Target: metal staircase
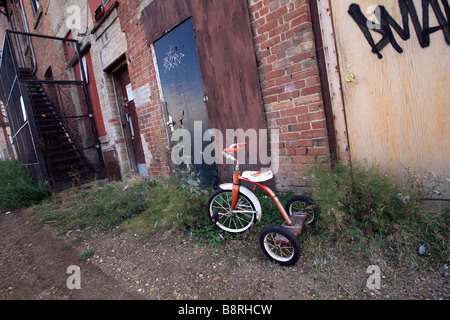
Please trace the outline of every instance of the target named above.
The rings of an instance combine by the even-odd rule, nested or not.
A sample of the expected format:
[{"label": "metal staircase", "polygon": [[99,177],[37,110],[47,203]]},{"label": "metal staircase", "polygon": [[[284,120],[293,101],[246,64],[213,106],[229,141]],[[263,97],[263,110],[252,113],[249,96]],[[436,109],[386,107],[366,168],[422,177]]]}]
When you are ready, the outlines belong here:
[{"label": "metal staircase", "polygon": [[87,178],[93,171],[83,154],[74,142],[64,125],[61,117],[56,109],[49,100],[47,94],[40,83],[27,82],[28,90],[30,94],[30,99],[37,128],[40,146],[44,156],[49,176],[50,182],[54,189],[63,189],[70,186],[74,183],[80,183],[83,178]]},{"label": "metal staircase", "polygon": [[8,19],[9,21],[9,16],[7,6],[7,0],[0,0],[0,13],[6,16]]},{"label": "metal staircase", "polygon": [[[58,191],[89,181],[106,178],[106,171],[101,148],[86,82],[82,81],[71,80],[70,74],[66,69],[62,70],[54,68],[58,71],[54,80],[52,73],[42,75],[45,79],[36,78],[35,64],[25,57],[19,41],[15,41],[17,37],[25,37],[32,38],[37,42],[51,41],[55,45],[63,45],[67,42],[74,42],[77,54],[80,58],[79,45],[76,40],[17,31],[6,30],[4,39],[2,57],[0,61],[0,97],[4,103],[11,130],[11,137],[17,158],[29,169],[35,183],[47,181],[53,190]],[[55,63],[60,64],[66,58],[55,56]],[[0,7],[4,1],[0,0]]]}]

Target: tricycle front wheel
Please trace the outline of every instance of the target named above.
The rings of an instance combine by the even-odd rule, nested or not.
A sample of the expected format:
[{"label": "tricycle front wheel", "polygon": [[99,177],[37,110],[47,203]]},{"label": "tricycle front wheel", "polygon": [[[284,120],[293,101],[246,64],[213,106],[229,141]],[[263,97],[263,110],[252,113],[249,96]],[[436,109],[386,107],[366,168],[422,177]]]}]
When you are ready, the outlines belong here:
[{"label": "tricycle front wheel", "polygon": [[249,229],[254,221],[256,213],[255,206],[250,199],[240,192],[237,204],[234,210],[231,209],[232,203],[232,191],[219,189],[212,194],[209,199],[207,205],[207,212],[210,219],[218,228],[231,233],[241,233]]}]

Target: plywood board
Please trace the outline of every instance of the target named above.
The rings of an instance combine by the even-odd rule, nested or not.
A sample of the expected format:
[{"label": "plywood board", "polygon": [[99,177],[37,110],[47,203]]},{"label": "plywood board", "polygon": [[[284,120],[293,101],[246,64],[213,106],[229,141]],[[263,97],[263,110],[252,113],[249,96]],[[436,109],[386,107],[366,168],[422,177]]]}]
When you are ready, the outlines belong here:
[{"label": "plywood board", "polygon": [[[443,17],[447,20],[446,12],[441,2],[435,1],[428,8],[429,27],[441,27],[431,34],[428,47],[423,33],[418,33],[423,37],[418,37],[413,24],[412,11],[408,14],[410,39],[402,39],[392,26],[384,24],[385,30],[391,29],[392,34],[386,33],[386,45],[374,53],[368,39],[372,38],[376,45],[383,37],[372,29],[381,27],[376,23],[385,22],[386,12],[398,23],[400,32],[405,31],[399,1],[385,0],[330,0],[344,101],[351,156],[352,160],[376,163],[390,169],[392,173],[399,177],[404,176],[406,167],[424,176],[430,171],[442,176],[443,182],[441,190],[446,189],[446,193],[440,197],[450,198],[450,183],[445,179],[450,178],[450,38],[449,26],[442,23]],[[409,9],[415,8],[417,13],[416,26],[424,26],[422,14],[422,1],[415,0],[404,2],[410,4]],[[349,13],[350,8],[354,14],[359,9],[363,15],[372,21],[366,21],[367,28],[356,21]],[[355,75],[356,83],[344,81],[345,76],[350,73]]]}]

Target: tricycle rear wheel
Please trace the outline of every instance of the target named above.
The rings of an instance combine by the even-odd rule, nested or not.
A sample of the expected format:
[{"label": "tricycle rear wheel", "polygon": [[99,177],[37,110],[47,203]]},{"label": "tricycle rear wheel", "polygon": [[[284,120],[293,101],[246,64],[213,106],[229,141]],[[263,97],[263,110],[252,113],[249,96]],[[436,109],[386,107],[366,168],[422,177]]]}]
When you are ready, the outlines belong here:
[{"label": "tricycle rear wheel", "polygon": [[286,212],[291,216],[295,214],[300,212],[307,213],[307,217],[305,223],[305,224],[309,225],[316,221],[318,217],[319,213],[319,207],[315,204],[313,200],[308,197],[302,195],[294,196],[287,201],[285,208]]},{"label": "tricycle rear wheel", "polygon": [[298,240],[294,234],[280,226],[276,225],[272,225],[265,228],[260,235],[260,245],[262,250],[268,259],[283,266],[289,266],[295,264],[298,260],[300,256],[300,245]]}]

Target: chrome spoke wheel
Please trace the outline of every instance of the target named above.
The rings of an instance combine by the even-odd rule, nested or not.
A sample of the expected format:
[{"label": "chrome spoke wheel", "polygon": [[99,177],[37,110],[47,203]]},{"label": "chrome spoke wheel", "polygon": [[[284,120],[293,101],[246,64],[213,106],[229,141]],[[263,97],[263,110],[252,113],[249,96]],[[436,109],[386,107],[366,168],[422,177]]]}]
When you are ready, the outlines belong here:
[{"label": "chrome spoke wheel", "polygon": [[232,202],[232,192],[229,190],[217,190],[210,198],[208,202],[208,212],[212,221],[216,220],[215,223],[220,229],[233,233],[238,233],[246,231],[252,224],[256,214],[255,207],[251,201],[247,197],[240,193],[237,204],[233,211],[231,208]]}]

